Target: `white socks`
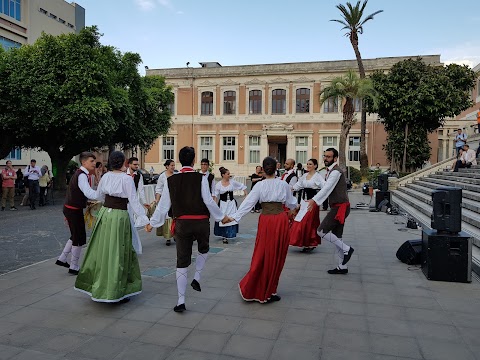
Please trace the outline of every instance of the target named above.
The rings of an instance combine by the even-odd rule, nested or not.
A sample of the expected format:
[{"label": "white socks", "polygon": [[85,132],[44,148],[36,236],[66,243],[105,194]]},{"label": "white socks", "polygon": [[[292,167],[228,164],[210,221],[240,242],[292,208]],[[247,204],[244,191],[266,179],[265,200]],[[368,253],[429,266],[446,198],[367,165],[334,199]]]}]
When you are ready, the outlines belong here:
[{"label": "white socks", "polygon": [[79,261],[81,253],[82,248],[79,246],[72,246],[71,253],[71,258],[70,269],[78,271],[79,269]]},{"label": "white socks", "polygon": [[177,268],[176,273],[177,288],[178,294],[178,300],[177,305],[180,305],[185,303],[185,296],[187,284],[187,276],[188,268]]},{"label": "white socks", "polygon": [[62,252],[62,253],[58,259],[59,261],[63,262],[67,262],[67,258],[71,251],[72,247],[72,241],[73,240],[69,239],[66,244]]},{"label": "white socks", "polygon": [[342,239],[337,237],[337,236],[330,232],[326,234],[323,233],[323,231],[317,231],[318,234],[321,238],[326,240],[330,242],[335,245],[335,253],[336,261],[338,264],[338,268],[341,269],[347,269],[347,266],[342,264],[344,257],[348,252],[350,250],[350,246],[344,243]]},{"label": "white socks", "polygon": [[198,256],[196,258],[196,269],[194,277],[195,280],[200,281],[201,273],[205,265],[208,255],[208,253],[203,254],[199,253],[198,252]]}]

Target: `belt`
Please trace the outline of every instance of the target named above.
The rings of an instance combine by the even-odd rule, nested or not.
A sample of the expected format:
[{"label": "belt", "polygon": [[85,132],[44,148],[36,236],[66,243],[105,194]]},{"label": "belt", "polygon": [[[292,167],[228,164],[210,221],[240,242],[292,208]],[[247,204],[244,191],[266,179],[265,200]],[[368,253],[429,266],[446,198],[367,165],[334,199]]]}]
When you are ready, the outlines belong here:
[{"label": "belt", "polygon": [[175,232],[176,220],[198,220],[209,219],[209,216],[205,215],[181,215],[181,216],[174,218],[171,225],[170,230],[170,231],[173,236]]},{"label": "belt", "polygon": [[283,212],[285,210],[284,209],[281,202],[264,202],[261,204],[262,208],[262,215],[277,215]]}]

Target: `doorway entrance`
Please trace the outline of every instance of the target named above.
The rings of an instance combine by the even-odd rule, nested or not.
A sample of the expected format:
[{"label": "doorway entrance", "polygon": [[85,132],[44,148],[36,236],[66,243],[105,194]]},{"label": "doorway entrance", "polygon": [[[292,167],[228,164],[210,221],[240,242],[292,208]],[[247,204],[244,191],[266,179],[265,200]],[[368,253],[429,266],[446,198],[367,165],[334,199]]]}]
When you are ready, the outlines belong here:
[{"label": "doorway entrance", "polygon": [[282,164],[282,168],[286,160],[286,156],[287,150],[286,152],[287,142],[287,136],[270,136],[269,134],[268,138],[269,152],[269,156],[274,158]]}]

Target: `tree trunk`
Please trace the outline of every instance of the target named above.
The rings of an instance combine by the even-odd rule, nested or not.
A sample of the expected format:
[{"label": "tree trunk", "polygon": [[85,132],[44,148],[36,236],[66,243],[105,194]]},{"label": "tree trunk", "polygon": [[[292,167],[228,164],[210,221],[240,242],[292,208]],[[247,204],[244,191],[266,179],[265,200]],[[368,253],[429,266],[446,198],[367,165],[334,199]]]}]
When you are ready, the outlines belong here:
[{"label": "tree trunk", "polygon": [[351,128],[353,124],[354,114],[353,99],[347,98],[344,105],[343,110],[343,119],[342,123],[341,130],[339,145],[339,167],[345,172],[347,167],[346,162],[346,142]]},{"label": "tree trunk", "polygon": [[[368,172],[368,157],[366,149],[366,112],[364,104],[362,104],[361,121],[361,126],[360,149],[360,167],[363,175]],[[364,66],[358,46],[358,38],[357,33],[353,33],[350,37],[351,43],[355,53],[361,80],[366,77]]]},{"label": "tree trunk", "polygon": [[408,124],[406,124],[405,127],[405,131],[404,146],[404,150],[402,168],[402,172],[406,173],[406,168],[407,150],[408,130]]},{"label": "tree trunk", "polygon": [[67,187],[66,180],[67,165],[74,155],[69,154],[65,154],[58,150],[56,151],[47,151],[51,159],[52,163],[52,172],[54,176],[55,180],[54,181],[54,185],[56,190],[66,190]]},{"label": "tree trunk", "polygon": [[14,146],[13,139],[13,138],[9,136],[4,132],[6,130],[2,130],[2,134],[0,136],[0,159],[3,159],[8,156]]}]

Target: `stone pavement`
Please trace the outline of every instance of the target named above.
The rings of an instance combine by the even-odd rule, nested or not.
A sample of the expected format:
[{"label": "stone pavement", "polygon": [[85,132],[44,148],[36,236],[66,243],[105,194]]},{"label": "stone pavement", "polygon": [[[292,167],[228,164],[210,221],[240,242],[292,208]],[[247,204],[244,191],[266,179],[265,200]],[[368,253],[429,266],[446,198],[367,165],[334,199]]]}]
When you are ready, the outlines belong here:
[{"label": "stone pavement", "polygon": [[[212,251],[202,278],[202,293],[187,289],[186,313],[178,314],[171,310],[176,303],[175,266],[175,246],[166,247],[163,239],[141,232],[144,249],[140,262],[143,275],[143,293],[126,304],[96,304],[86,296],[73,290],[74,277],[67,275],[66,270],[54,265],[54,258],[0,276],[0,359],[169,359],[238,359],[306,359],[339,360],[448,359],[461,360],[480,359],[480,283],[465,284],[427,281],[419,268],[401,263],[395,257],[396,250],[406,240],[420,238],[420,231],[406,229],[403,218],[353,209],[347,223],[344,240],[355,248],[348,275],[330,275],[326,273],[333,261],[333,247],[327,242],[308,255],[295,248],[290,249],[279,286],[280,302],[269,304],[247,303],[240,298],[237,283],[248,269],[253,248],[258,214],[248,214],[240,225],[241,235],[227,246],[212,236],[211,241]],[[353,192],[350,199],[353,205],[368,198]]]}]

